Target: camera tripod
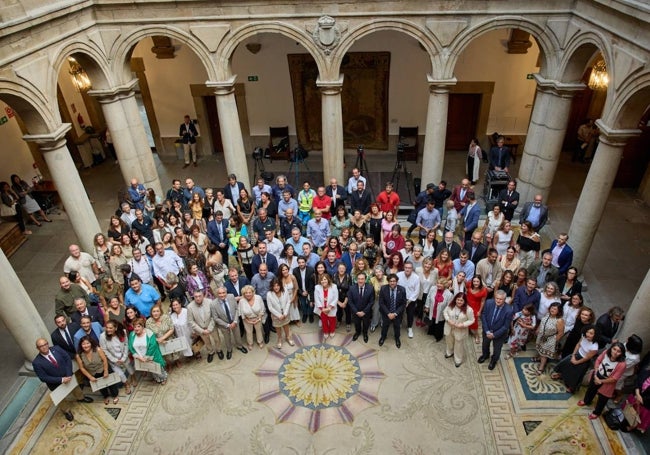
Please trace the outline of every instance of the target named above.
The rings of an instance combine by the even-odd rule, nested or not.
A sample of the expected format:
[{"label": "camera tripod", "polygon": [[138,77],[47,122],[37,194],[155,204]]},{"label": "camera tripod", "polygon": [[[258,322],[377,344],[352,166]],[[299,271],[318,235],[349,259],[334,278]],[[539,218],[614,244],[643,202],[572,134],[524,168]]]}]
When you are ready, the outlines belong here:
[{"label": "camera tripod", "polygon": [[[260,178],[264,178],[263,175],[265,173],[265,169],[263,161],[264,155],[263,150],[259,147],[257,147],[252,154],[255,161],[254,168],[254,172],[253,176],[255,179],[259,175]],[[259,174],[257,173],[259,169]]]},{"label": "camera tripod", "polygon": [[301,186],[300,177],[300,165],[301,163],[306,167],[307,171],[311,171],[305,160],[305,151],[301,145],[297,145],[291,154],[290,160],[291,162],[289,169],[290,174],[295,164],[295,176],[294,185],[297,187]]},{"label": "camera tripod", "polygon": [[369,187],[370,184],[369,173],[365,156],[365,150],[363,145],[359,145],[357,148],[357,158],[355,164],[355,168],[359,169],[360,174],[366,178],[366,187]]},{"label": "camera tripod", "polygon": [[405,156],[403,144],[399,143],[398,146],[397,156],[393,173],[391,178],[394,188],[394,192],[399,192],[400,174],[400,170],[403,174],[406,182],[408,195],[411,202],[413,201],[413,197],[411,189],[412,179],[412,175],[407,169],[406,163],[404,157]]}]

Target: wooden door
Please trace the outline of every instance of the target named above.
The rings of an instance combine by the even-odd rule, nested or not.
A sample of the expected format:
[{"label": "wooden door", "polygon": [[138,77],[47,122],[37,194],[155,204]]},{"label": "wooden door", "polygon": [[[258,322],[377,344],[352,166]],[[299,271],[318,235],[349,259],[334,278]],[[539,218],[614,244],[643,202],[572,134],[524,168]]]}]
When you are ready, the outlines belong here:
[{"label": "wooden door", "polygon": [[203,99],[207,114],[209,132],[212,143],[212,154],[223,154],[223,148],[216,102],[215,96],[204,96]]},{"label": "wooden door", "polygon": [[451,93],[449,96],[448,113],[445,150],[467,150],[470,140],[477,135],[477,128],[482,94],[457,94]]}]

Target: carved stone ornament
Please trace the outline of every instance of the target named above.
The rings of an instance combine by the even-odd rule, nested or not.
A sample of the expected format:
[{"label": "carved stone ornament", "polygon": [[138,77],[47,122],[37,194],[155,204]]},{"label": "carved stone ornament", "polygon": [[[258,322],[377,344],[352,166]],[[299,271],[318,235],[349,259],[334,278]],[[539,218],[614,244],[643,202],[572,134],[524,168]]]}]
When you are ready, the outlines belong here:
[{"label": "carved stone ornament", "polygon": [[312,35],[315,43],[322,49],[326,55],[329,55],[334,47],[338,44],[340,40],[341,32],[339,28],[336,24],[336,20],[329,16],[323,16],[317,21],[318,26],[314,31]]}]

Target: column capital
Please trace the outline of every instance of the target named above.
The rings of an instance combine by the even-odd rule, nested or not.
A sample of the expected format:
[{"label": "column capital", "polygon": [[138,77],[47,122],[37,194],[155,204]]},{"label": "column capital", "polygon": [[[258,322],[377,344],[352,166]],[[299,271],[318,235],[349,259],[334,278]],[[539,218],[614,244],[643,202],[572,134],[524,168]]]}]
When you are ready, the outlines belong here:
[{"label": "column capital", "polygon": [[337,95],[341,93],[344,79],[344,75],[340,74],[338,80],[321,80],[319,76],[316,81],[317,86],[321,91],[322,95]]},{"label": "column capital", "polygon": [[116,101],[123,98],[127,98],[135,95],[135,87],[138,82],[136,78],[124,84],[106,89],[88,90],[89,95],[97,98],[100,103],[108,103]]},{"label": "column capital", "polygon": [[215,88],[215,95],[219,96],[223,96],[231,94],[235,91],[235,83],[237,75],[233,75],[232,77],[226,80],[222,81],[206,81],[205,86],[211,88]]},{"label": "column capital", "polygon": [[638,136],[641,134],[641,130],[637,129],[614,129],[605,124],[602,119],[598,119],[594,122],[600,131],[599,140],[611,146],[624,146],[630,138]]},{"label": "column capital", "polygon": [[65,145],[66,142],[65,137],[66,133],[71,129],[71,123],[63,123],[55,130],[47,133],[39,134],[24,135],[23,138],[26,142],[36,143],[39,147],[41,151],[48,151],[60,148],[60,147]]},{"label": "column capital", "polygon": [[431,74],[427,74],[427,81],[429,88],[430,93],[444,94],[449,92],[451,87],[457,84],[457,78],[443,79],[435,79]]},{"label": "column capital", "polygon": [[536,80],[538,90],[558,96],[565,97],[573,97],[576,92],[579,91],[584,90],[586,86],[582,83],[564,83],[559,81],[546,79],[542,77],[539,73],[535,73],[532,77]]}]

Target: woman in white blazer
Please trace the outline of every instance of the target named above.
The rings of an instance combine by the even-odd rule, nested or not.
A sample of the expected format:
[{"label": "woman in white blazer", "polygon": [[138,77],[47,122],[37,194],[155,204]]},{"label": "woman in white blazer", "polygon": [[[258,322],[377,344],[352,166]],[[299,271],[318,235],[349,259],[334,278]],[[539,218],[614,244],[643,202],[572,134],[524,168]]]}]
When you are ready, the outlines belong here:
[{"label": "woman in white blazer", "polygon": [[291,306],[289,293],[284,292],[281,278],[277,277],[270,282],[270,289],[267,294],[267,303],[269,311],[271,314],[273,327],[275,327],[278,336],[277,347],[278,349],[282,348],[282,333],[284,332],[287,342],[290,346],[294,346],[289,323],[290,323],[289,311]]},{"label": "woman in white blazer", "polygon": [[437,277],[435,285],[430,287],[424,307],[424,313],[428,315],[429,319],[429,323],[428,334],[434,336],[437,342],[443,338],[443,330],[445,322],[443,313],[453,296],[452,292],[448,288],[449,283],[446,277]]},{"label": "woman in white blazer", "polygon": [[319,284],[315,285],[314,298],[314,312],[319,315],[322,323],[323,339],[333,338],[336,326],[336,316],[338,297],[338,289],[333,283],[331,277],[327,274],[323,274],[320,278]]},{"label": "woman in white blazer", "polygon": [[464,293],[458,293],[453,297],[451,301],[444,310],[444,320],[445,318],[444,332],[446,343],[445,359],[454,356],[455,365],[457,368],[462,364],[464,356],[464,340],[469,336],[469,327],[474,323],[475,317],[473,310],[467,303],[467,299]]}]

